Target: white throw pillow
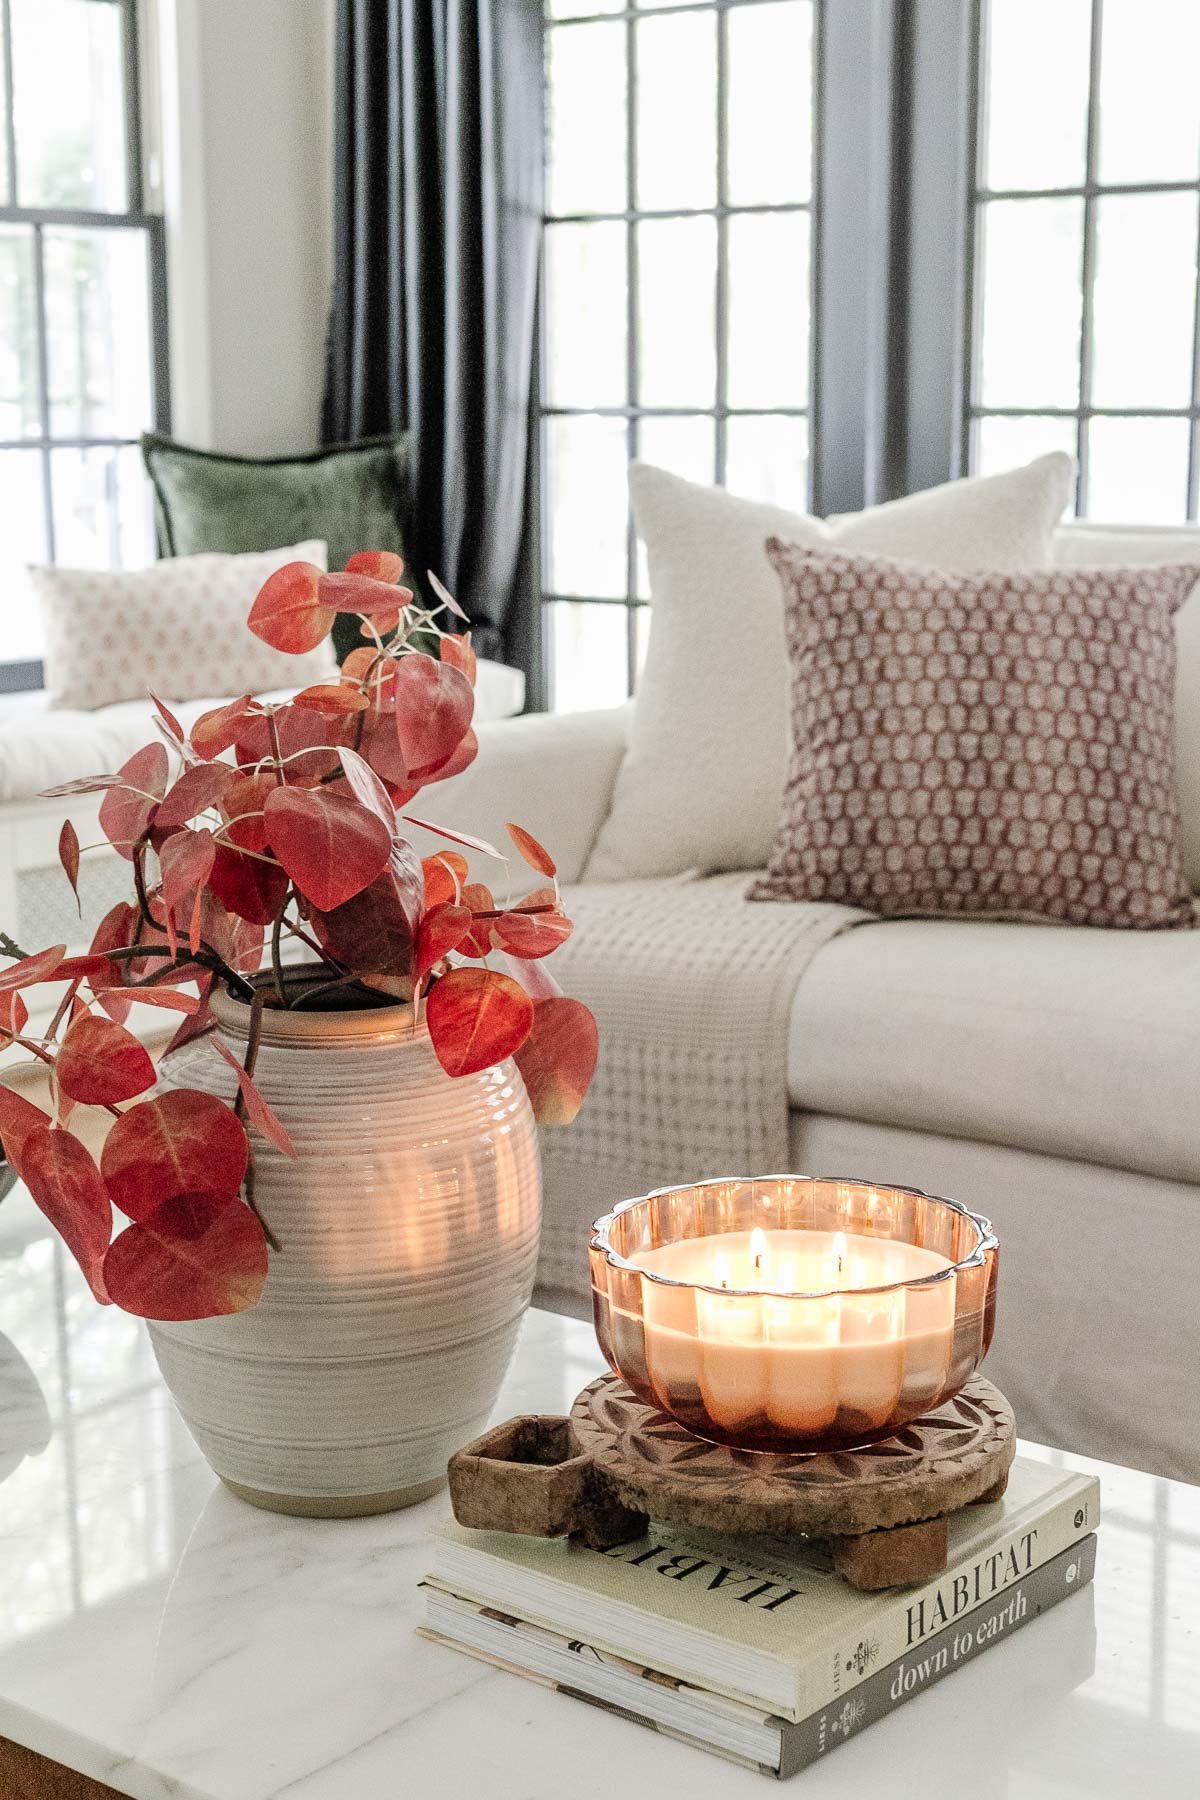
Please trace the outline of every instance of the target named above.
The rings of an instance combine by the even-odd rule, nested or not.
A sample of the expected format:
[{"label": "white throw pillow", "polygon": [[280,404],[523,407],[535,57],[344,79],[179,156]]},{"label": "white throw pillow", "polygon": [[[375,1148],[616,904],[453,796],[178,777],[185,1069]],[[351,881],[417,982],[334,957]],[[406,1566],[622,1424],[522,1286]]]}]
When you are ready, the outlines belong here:
[{"label": "white throw pillow", "polygon": [[836,547],[912,560],[956,571],[1045,566],[1054,527],[1068,500],[1074,469],[1071,457],[1055,452],[1011,473],[954,482],[856,514],[825,521],[691,483],[652,467],[634,464],[630,476],[636,523],[647,548],[654,622],[634,712],[629,747],[616,783],[612,807],[584,873],[587,880],[610,880],[764,866],[779,816],[789,753],[788,675],[781,585],[765,554],[766,539],[773,535],[811,548]]},{"label": "white throw pillow", "polygon": [[[1176,651],[1176,776],[1182,828],[1185,873],[1193,892],[1200,892],[1200,589],[1195,588],[1175,617]],[[1077,523],[1065,525],[1056,535],[1052,557],[1056,565],[1069,567],[1120,564],[1200,562],[1200,525],[1147,527]]]},{"label": "white throw pillow", "polygon": [[43,566],[29,568],[30,581],[40,608],[44,633],[44,680],[51,708],[90,710],[153,693],[166,701],[298,687],[334,677],[337,662],[330,641],[299,657],[275,651],[248,631],[246,621],[255,597],[268,576],[288,562],[300,560],[327,567],[327,550],[324,541],[307,541],[294,547],[249,554],[208,553],[165,559],[138,571],[95,571]]}]

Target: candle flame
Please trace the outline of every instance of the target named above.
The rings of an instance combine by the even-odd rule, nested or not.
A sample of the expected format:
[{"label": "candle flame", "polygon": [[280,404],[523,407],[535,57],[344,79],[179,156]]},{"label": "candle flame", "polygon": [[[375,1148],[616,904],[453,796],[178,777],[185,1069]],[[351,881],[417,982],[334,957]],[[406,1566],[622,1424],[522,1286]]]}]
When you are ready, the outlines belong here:
[{"label": "candle flame", "polygon": [[750,1239],[750,1249],[753,1267],[756,1278],[763,1278],[769,1259],[769,1245],[766,1235],[760,1227],[754,1227]]}]

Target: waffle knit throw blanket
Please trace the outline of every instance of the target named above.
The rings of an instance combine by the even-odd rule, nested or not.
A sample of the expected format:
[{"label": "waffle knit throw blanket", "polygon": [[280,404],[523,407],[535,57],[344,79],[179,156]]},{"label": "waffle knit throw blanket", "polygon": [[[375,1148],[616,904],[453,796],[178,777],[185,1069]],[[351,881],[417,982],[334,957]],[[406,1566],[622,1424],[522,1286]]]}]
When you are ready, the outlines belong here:
[{"label": "waffle knit throw blanket", "polygon": [[788,1164],[787,1032],[796,987],[810,960],[833,936],[870,916],[846,906],[823,903],[748,903],[746,873],[698,879],[593,884],[567,890],[564,897],[576,931],[554,956],[553,973],[568,993],[586,1002],[599,1021],[599,1064],[583,1108],[572,1126],[540,1132],[545,1207],[538,1283],[585,1297],[591,1292],[586,1250],[591,1222],[621,1201],[667,1185],[713,1177],[784,1172]]}]

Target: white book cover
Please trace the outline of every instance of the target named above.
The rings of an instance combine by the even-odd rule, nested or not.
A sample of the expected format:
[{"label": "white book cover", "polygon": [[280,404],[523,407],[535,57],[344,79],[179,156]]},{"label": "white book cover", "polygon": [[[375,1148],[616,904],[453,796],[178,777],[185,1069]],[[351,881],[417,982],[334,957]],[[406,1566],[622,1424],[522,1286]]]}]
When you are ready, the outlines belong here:
[{"label": "white book cover", "polygon": [[577,1540],[544,1540],[443,1525],[433,1539],[430,1582],[679,1678],[798,1720],[857,1686],[870,1672],[909,1651],[961,1615],[990,1600],[1097,1527],[1100,1491],[1096,1480],[1018,1456],[1002,1501],[966,1508],[950,1520],[947,1569],[937,1579],[913,1588],[864,1595],[838,1578],[821,1546],[766,1538],[737,1538],[655,1525],[638,1540],[602,1552]]}]

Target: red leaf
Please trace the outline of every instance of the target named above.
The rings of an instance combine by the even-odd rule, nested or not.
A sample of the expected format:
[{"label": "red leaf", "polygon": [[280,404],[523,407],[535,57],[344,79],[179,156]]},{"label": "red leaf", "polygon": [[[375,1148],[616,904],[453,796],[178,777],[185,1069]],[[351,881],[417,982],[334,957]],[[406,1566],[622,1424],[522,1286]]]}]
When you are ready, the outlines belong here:
[{"label": "red leaf", "polygon": [[120,784],[106,794],[99,811],[99,822],[111,844],[128,860],[132,861],[132,845],[143,836],[166,789],[169,767],[167,750],[161,742],[154,742],[140,750],[125,763],[119,772]]},{"label": "red leaf", "polygon": [[[513,956],[524,959],[535,959],[548,955],[571,935],[573,925],[557,904],[552,890],[541,890],[518,907],[504,912],[494,923],[495,940],[499,946]],[[533,905],[547,910],[530,910]]]},{"label": "red leaf", "polygon": [[359,629],[359,635],[374,640],[384,637],[398,628],[401,616],[399,610],[389,614],[376,614],[372,619],[364,618]]},{"label": "red leaf", "polygon": [[80,859],[80,846],[76,831],[71,821],[66,818],[61,828],[58,844],[58,853],[60,862],[67,876],[76,899],[79,912],[82,918],[82,910],[78,887],[78,879]]},{"label": "red leaf", "polygon": [[107,990],[98,996],[98,1003],[106,1012],[120,1021],[125,1019],[132,1004],[155,1006],[191,1015],[200,1009],[199,999],[176,989],[149,985],[134,992],[128,989],[121,991]]},{"label": "red leaf", "polygon": [[109,958],[101,953],[90,951],[82,955],[66,958],[58,964],[54,972],[55,981],[65,980],[78,981],[86,979],[95,987],[97,982],[104,987],[113,967]]},{"label": "red leaf", "polygon": [[10,1044],[13,1038],[23,1032],[29,1020],[28,1008],[19,992],[9,990],[0,993],[0,1046]]},{"label": "red leaf", "polygon": [[338,753],[343,772],[355,798],[364,806],[377,814],[391,833],[396,823],[396,810],[380,778],[365,760],[354,750],[343,747]]},{"label": "red leaf", "polygon": [[440,978],[431,989],[426,1005],[426,1016],[433,1047],[443,1068],[452,1076],[467,1075],[490,1067],[515,1054],[530,1033],[534,1012],[534,1004],[515,981],[492,970],[459,968]]},{"label": "red leaf", "polygon": [[111,1235],[113,1212],[96,1163],[82,1143],[67,1130],[38,1127],[30,1131],[21,1146],[21,1174],[35,1202],[51,1222],[80,1265],[96,1298],[105,1304],[109,1299],[101,1271]]},{"label": "red leaf", "polygon": [[260,716],[258,708],[249,693],[203,714],[192,727],[190,740],[193,750],[206,759],[215,758],[235,742],[250,720]]},{"label": "red leaf", "polygon": [[327,790],[279,787],[269,797],[264,808],[267,832],[275,855],[302,894],[323,912],[337,907],[371,884],[387,865],[391,849],[391,833],[380,817],[356,800]]},{"label": "red leaf", "polygon": [[466,860],[455,851],[445,851],[424,859],[422,864],[425,888],[425,907],[430,909],[444,902],[457,902],[463,885],[467,881],[468,867]]},{"label": "red leaf", "polygon": [[[198,889],[205,886],[212,868],[216,849],[212,832],[206,828],[194,830],[184,828],[169,838],[160,849],[161,888],[164,902],[173,911],[181,906],[190,906]],[[193,954],[198,946],[192,945]]]},{"label": "red leaf", "polygon": [[182,747],[185,740],[185,734],[182,725],[171,709],[156,695],[151,692],[150,697],[161,720],[177,746]]},{"label": "red leaf", "polygon": [[453,615],[463,621],[467,621],[467,615],[435,574],[428,572],[427,579],[437,598]]},{"label": "red leaf", "polygon": [[404,656],[398,663],[395,682],[395,722],[400,752],[409,780],[421,772],[435,769],[452,756],[470,727],[474,706],[474,693],[470,683],[459,669],[419,652]]},{"label": "red leaf", "polygon": [[284,869],[218,843],[208,879],[209,890],[227,911],[255,926],[264,927],[271,924],[283,903],[289,884],[288,875]]},{"label": "red leaf", "polygon": [[221,811],[227,827],[224,834],[230,843],[246,850],[261,852],[266,849],[267,839],[263,813],[266,798],[279,783],[271,771],[247,774],[235,771],[222,797]]},{"label": "red leaf", "polygon": [[132,1225],[115,1238],[104,1261],[104,1276],[112,1299],[126,1311],[142,1317],[164,1320],[200,1319],[237,1313],[256,1304],[267,1274],[268,1254],[261,1223],[246,1204],[206,1193],[179,1195],[165,1201],[146,1222]]},{"label": "red leaf", "polygon": [[213,1030],[216,1022],[209,1005],[209,999],[213,978],[207,971],[198,985],[198,1007],[195,1013],[184,1018],[162,1054],[164,1061],[177,1050]]},{"label": "red leaf", "polygon": [[65,957],[66,945],[57,945],[23,958],[0,972],[0,992],[18,990],[52,978]]},{"label": "red leaf", "polygon": [[532,869],[550,879],[554,879],[557,872],[555,863],[543,846],[529,833],[520,826],[510,822],[506,825],[506,829],[520,855]]},{"label": "red leaf", "polygon": [[478,755],[478,740],[474,729],[469,729],[451,757],[428,774],[422,774],[421,785],[429,785],[446,780],[460,773],[472,764]]},{"label": "red leaf", "polygon": [[437,962],[457,948],[471,928],[472,916],[468,907],[452,904],[442,904],[429,911],[421,921],[417,936],[413,972],[415,978],[420,981]]},{"label": "red leaf", "polygon": [[493,947],[492,931],[496,921],[496,910],[494,898],[489,888],[480,883],[469,883],[463,887],[460,898],[461,904],[475,915],[484,914],[494,916],[480,918],[473,917],[471,928],[458,947],[465,956],[476,958],[485,957]]},{"label": "red leaf", "polygon": [[74,1021],[68,1030],[56,1062],[58,1080],[63,1092],[82,1104],[107,1105],[132,1098],[152,1087],[156,1078],[154,1066],[144,1047],[122,1026],[107,1018],[89,1014]]},{"label": "red leaf", "polygon": [[562,988],[553,975],[547,968],[544,960],[534,960],[514,958],[501,951],[497,956],[505,969],[531,997],[535,1004],[546,998],[562,996]]},{"label": "red leaf", "polygon": [[228,764],[215,761],[205,761],[186,769],[173,786],[159,807],[155,819],[156,829],[169,831],[186,825],[204,811],[219,804],[235,777],[235,772]]},{"label": "red leaf", "polygon": [[78,778],[42,791],[40,797],[47,798],[67,797],[109,790],[121,785],[121,776],[103,774]]},{"label": "red leaf", "polygon": [[498,860],[504,860],[503,856],[494,846],[483,840],[405,813],[406,822],[479,852],[490,856]]},{"label": "red leaf", "polygon": [[422,870],[411,847],[402,841],[394,844],[386,870],[367,888],[336,909],[314,914],[313,923],[323,947],[347,969],[362,976],[412,976],[414,942],[423,907],[424,887]]},{"label": "red leaf", "polygon": [[19,1176],[23,1176],[23,1149],[30,1132],[41,1127],[50,1128],[50,1116],[16,1091],[0,1083],[0,1139],[8,1162]]},{"label": "red leaf", "polygon": [[368,710],[369,702],[362,690],[349,682],[314,685],[299,692],[293,696],[292,704],[328,716],[336,716],[362,712]]},{"label": "red leaf", "polygon": [[569,1124],[579,1111],[594,1072],[598,1054],[598,1029],[593,1015],[581,1001],[564,997],[553,997],[537,1002],[530,1034],[516,1055],[516,1062],[526,1086],[537,1122],[548,1125]]},{"label": "red leaf", "polygon": [[101,1170],[111,1200],[130,1218],[145,1223],[165,1200],[184,1193],[211,1194],[228,1199],[238,1195],[250,1155],[245,1129],[228,1103],[195,1089],[179,1089],[140,1103],[122,1114],[113,1126],[102,1149]]},{"label": "red leaf", "polygon": [[360,551],[351,556],[346,565],[346,573],[365,575],[381,582],[394,584],[400,581],[405,565],[402,557],[395,553],[387,551]]},{"label": "red leaf", "polygon": [[457,668],[474,687],[477,673],[477,661],[472,646],[470,631],[458,635],[446,636],[440,642],[440,658],[442,662],[451,664]]},{"label": "red leaf", "polygon": [[336,610],[321,594],[322,583],[328,579],[316,565],[298,561],[284,565],[268,577],[253,604],[247,622],[251,632],[276,650],[292,654],[303,654],[316,648],[327,636],[333,624]]},{"label": "red leaf", "polygon": [[337,611],[356,613],[368,616],[385,615],[396,612],[399,597],[395,583],[377,579],[365,573],[350,571],[323,574],[320,583],[320,600],[322,605]]},{"label": "red leaf", "polygon": [[[212,880],[210,876],[210,891],[205,894],[202,904],[201,925],[203,938],[229,966],[240,972],[254,972],[261,964],[265,933],[262,925],[232,914],[212,890]],[[176,971],[176,979],[196,979],[194,973],[183,976]]]},{"label": "red leaf", "polygon": [[238,1059],[231,1053],[218,1036],[211,1039],[214,1047],[236,1073],[238,1084],[245,1101],[246,1111],[251,1121],[262,1135],[285,1156],[294,1160],[298,1159],[298,1153],[284,1127]]},{"label": "red leaf", "polygon": [[[106,950],[129,947],[136,942],[137,908],[130,903],[118,902],[102,919],[95,932],[89,954],[89,961],[95,956],[95,967],[89,970],[87,978],[94,993],[122,988],[124,980],[123,962],[103,955]],[[109,1009],[115,1017],[122,1019],[126,1016],[130,1002],[121,1007],[115,998]]]}]

